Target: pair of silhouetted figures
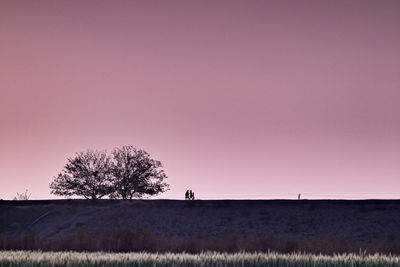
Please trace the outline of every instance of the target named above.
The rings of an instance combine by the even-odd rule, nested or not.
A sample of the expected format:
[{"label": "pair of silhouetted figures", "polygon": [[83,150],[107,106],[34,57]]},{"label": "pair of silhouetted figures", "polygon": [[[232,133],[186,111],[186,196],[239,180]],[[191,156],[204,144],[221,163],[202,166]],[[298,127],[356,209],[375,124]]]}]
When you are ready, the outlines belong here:
[{"label": "pair of silhouetted figures", "polygon": [[187,190],[185,194],[185,200],[193,200],[195,199],[194,192],[191,190]]}]

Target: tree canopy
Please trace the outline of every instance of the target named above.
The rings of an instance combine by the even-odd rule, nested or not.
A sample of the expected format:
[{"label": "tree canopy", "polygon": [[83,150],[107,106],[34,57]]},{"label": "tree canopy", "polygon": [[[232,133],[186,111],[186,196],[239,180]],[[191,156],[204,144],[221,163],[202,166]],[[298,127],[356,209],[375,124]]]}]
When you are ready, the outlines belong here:
[{"label": "tree canopy", "polygon": [[138,197],[157,195],[168,190],[169,185],[163,181],[167,178],[160,161],[152,159],[146,151],[136,148],[130,145],[126,145],[119,148],[115,148],[109,156],[105,151],[92,150],[76,153],[75,157],[67,159],[67,163],[61,173],[58,174],[50,184],[51,193],[60,196],[81,196],[87,199],[98,199],[107,196],[114,198],[130,199]]},{"label": "tree canopy", "polygon": [[51,193],[62,196],[71,196],[73,195],[82,196],[87,199],[97,199],[105,196],[109,194],[113,191],[112,166],[111,158],[107,155],[105,151],[89,150],[77,153],[74,158],[68,158],[67,163],[62,172],[58,174],[50,185]]},{"label": "tree canopy", "polygon": [[162,168],[161,162],[150,158],[150,155],[146,151],[138,149],[132,146],[123,146],[120,148],[115,148],[112,153],[113,157],[113,172],[115,181],[114,184],[114,194],[111,196],[124,199],[131,199],[135,197],[141,197],[144,195],[155,195],[163,192],[168,189],[168,184],[162,181],[167,177]]}]

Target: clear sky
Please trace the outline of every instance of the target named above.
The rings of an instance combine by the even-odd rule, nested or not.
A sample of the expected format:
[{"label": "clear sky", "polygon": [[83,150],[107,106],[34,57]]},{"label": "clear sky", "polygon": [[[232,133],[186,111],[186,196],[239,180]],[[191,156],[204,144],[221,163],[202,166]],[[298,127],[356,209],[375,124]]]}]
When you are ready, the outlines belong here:
[{"label": "clear sky", "polygon": [[163,162],[171,188],[162,198],[182,198],[186,189],[193,189],[199,198],[234,198],[259,197],[272,198],[276,195],[297,193],[332,196],[400,198],[400,1],[339,0],[335,1],[235,1],[209,0],[201,1],[119,1],[12,1],[2,0],[0,8],[0,198],[9,199],[28,188],[34,199],[50,198],[49,183],[74,153],[89,148],[109,150],[123,144],[131,144],[146,150],[155,158]]}]

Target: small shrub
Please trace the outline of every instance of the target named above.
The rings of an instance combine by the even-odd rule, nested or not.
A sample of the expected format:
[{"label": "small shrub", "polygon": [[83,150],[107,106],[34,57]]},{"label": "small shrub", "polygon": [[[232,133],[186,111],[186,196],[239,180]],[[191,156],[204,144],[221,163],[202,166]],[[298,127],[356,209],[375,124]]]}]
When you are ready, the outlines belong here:
[{"label": "small shrub", "polygon": [[13,200],[29,200],[29,199],[31,195],[32,194],[27,192],[29,191],[27,190],[23,193],[17,193],[17,194],[16,198],[15,196]]}]

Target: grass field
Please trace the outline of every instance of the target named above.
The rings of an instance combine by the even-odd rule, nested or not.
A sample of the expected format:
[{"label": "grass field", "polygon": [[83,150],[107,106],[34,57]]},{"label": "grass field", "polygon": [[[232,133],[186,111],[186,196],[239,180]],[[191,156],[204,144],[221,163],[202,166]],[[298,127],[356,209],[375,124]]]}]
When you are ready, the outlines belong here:
[{"label": "grass field", "polygon": [[400,257],[379,255],[347,254],[331,256],[304,254],[250,253],[239,253],[231,254],[210,252],[197,254],[189,254],[181,253],[175,254],[169,253],[165,254],[145,253],[104,253],[100,252],[94,253],[62,252],[19,251],[0,251],[0,266],[39,266],[43,267],[50,266],[142,266],[190,266],[277,266],[298,267],[313,266],[323,266],[328,267],[332,266],[373,267],[400,266]]},{"label": "grass field", "polygon": [[203,251],[214,251],[222,253],[235,253],[243,251],[251,253],[273,251],[285,254],[298,252],[325,255],[357,253],[361,250],[369,254],[385,254],[400,255],[400,200],[217,200],[182,201],[178,200],[134,200],[130,201],[105,199],[97,201],[72,200],[0,201],[0,250],[23,250],[95,252],[99,251],[120,253],[137,252],[160,253],[199,253]]}]

